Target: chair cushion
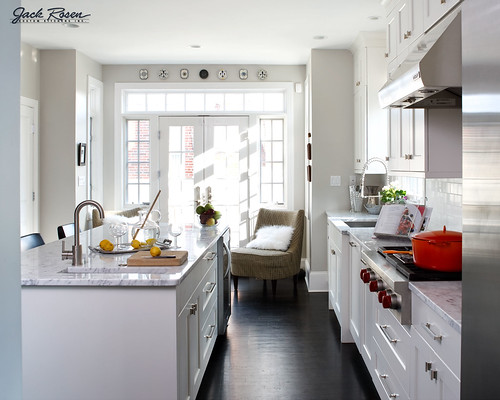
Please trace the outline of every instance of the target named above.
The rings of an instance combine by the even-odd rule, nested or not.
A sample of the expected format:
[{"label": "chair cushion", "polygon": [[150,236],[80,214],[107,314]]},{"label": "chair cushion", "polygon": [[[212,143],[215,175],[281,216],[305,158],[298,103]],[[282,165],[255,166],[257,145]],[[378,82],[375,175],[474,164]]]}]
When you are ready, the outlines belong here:
[{"label": "chair cushion", "polygon": [[286,251],[290,244],[294,228],[290,226],[280,225],[273,225],[271,226],[263,226],[255,233],[255,239],[250,242],[246,245],[247,248],[251,248],[267,250],[275,250]]},{"label": "chair cushion", "polygon": [[280,279],[292,276],[299,272],[300,265],[296,265],[292,262],[293,258],[291,253],[274,250],[265,250],[249,248],[236,248],[231,250],[232,263],[231,268],[232,275],[251,277],[262,279]]}]

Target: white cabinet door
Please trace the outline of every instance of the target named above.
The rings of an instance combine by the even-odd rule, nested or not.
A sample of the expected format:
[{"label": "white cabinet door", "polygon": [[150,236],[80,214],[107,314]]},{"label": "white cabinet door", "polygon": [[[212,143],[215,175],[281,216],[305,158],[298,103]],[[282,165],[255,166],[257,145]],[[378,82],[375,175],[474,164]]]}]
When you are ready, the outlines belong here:
[{"label": "white cabinet door", "polygon": [[411,398],[419,400],[455,400],[460,398],[460,380],[452,373],[448,367],[427,344],[422,338],[418,332],[411,335],[414,346],[413,353],[413,358],[414,379],[411,383]]},{"label": "white cabinet door", "polygon": [[366,105],[367,97],[367,86],[363,86],[357,89],[354,95],[354,109],[355,117],[354,126],[355,130],[354,135],[354,149],[355,153],[354,164],[354,168],[356,172],[361,172],[366,161],[366,144],[367,114],[367,109]]},{"label": "white cabinet door", "polygon": [[385,56],[388,64],[395,59],[397,55],[397,48],[399,33],[399,29],[398,10],[394,9],[389,15],[387,19],[386,28],[386,51]]},{"label": "white cabinet door", "polygon": [[362,352],[363,325],[364,317],[364,297],[365,293],[364,283],[360,280],[361,260],[361,251],[360,244],[357,242],[352,240],[349,242],[350,246],[350,316],[349,327],[351,333],[360,353]]},{"label": "white cabinet door", "polygon": [[424,0],[423,9],[423,22],[425,31],[432,27],[436,22],[444,16],[462,0]]},{"label": "white cabinet door", "polygon": [[418,172],[426,170],[425,159],[426,133],[425,110],[421,109],[414,109],[411,118],[412,121],[409,133],[410,137],[409,160],[409,171]]}]

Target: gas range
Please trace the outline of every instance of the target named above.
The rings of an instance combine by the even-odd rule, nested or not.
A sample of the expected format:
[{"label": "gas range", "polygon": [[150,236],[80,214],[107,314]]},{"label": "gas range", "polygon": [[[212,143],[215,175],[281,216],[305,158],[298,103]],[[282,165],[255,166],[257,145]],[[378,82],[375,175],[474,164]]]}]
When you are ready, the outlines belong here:
[{"label": "gas range", "polygon": [[360,277],[367,285],[367,289],[371,292],[376,292],[378,297],[378,301],[382,304],[383,308],[388,309],[393,313],[401,324],[406,325],[411,325],[411,293],[409,289],[409,281],[418,281],[461,280],[461,273],[451,273],[427,270],[417,267],[413,262],[413,256],[406,254],[384,254],[383,251],[387,250],[408,251],[412,250],[411,246],[386,246],[371,250],[363,251],[361,258],[366,267],[360,271]]}]

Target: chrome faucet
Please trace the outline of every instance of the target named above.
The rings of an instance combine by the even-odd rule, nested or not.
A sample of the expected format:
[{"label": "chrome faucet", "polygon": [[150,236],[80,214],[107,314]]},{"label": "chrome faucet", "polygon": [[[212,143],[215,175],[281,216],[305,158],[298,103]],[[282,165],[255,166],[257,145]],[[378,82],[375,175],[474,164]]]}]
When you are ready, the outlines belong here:
[{"label": "chrome faucet", "polygon": [[366,161],[363,167],[362,173],[361,184],[361,190],[360,188],[361,196],[362,198],[373,197],[375,196],[365,196],[364,191],[365,184],[364,186],[366,171],[366,170],[369,165],[374,162],[379,162],[384,166],[386,174],[386,184],[388,187],[389,183],[388,169],[386,164],[382,159],[377,157],[373,157]]},{"label": "chrome faucet", "polygon": [[75,228],[74,237],[74,244],[72,248],[72,265],[82,265],[82,247],[80,243],[80,239],[79,216],[80,212],[83,207],[88,205],[92,205],[97,208],[101,219],[104,219],[104,211],[102,206],[97,202],[93,200],[84,200],[75,208],[74,215],[74,224]]}]

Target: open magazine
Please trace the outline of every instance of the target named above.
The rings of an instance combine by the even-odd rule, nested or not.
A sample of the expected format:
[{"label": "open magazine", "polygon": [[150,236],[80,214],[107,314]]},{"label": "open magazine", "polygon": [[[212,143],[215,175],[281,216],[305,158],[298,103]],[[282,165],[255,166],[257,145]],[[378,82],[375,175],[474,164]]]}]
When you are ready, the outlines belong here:
[{"label": "open magazine", "polygon": [[426,228],[428,224],[432,210],[432,208],[421,205],[409,204],[390,204],[382,206],[374,231],[374,236],[403,236],[410,237]]}]

